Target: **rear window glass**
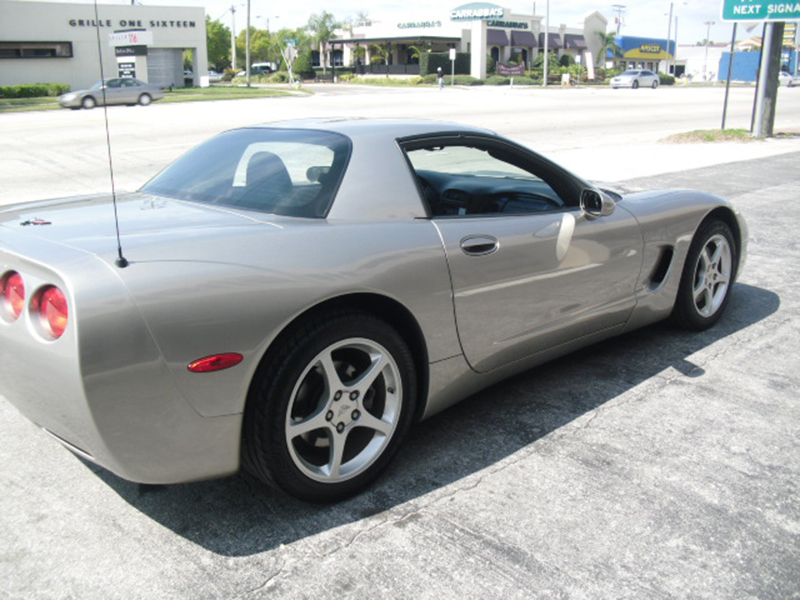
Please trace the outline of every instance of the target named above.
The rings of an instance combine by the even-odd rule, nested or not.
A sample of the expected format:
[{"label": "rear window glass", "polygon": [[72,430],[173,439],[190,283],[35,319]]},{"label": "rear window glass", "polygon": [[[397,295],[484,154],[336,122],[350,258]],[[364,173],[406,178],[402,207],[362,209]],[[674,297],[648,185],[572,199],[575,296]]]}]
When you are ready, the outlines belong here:
[{"label": "rear window glass", "polygon": [[226,132],[194,148],[147,183],[140,191],[177,199],[217,204],[239,208],[298,217],[323,217],[327,214],[350,156],[350,142],[346,137],[328,132],[285,129],[251,128]]}]

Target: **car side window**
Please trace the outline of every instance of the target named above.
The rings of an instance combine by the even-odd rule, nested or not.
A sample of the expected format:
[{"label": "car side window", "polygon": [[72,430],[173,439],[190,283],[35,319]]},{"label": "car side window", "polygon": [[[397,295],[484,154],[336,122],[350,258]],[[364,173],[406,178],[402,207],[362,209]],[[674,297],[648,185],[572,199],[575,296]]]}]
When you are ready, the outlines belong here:
[{"label": "car side window", "polygon": [[562,210],[568,206],[568,202],[546,181],[520,160],[519,155],[504,149],[473,143],[455,143],[432,145],[406,149],[406,153],[416,175],[425,202],[432,217],[461,217],[495,215],[521,215]]}]

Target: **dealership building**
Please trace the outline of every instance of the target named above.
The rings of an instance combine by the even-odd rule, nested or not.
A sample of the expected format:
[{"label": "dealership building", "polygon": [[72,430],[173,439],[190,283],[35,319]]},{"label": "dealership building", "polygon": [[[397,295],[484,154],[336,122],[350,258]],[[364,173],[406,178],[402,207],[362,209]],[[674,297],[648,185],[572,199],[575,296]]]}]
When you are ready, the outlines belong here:
[{"label": "dealership building", "polygon": [[133,77],[154,84],[164,86],[184,84],[184,51],[191,51],[195,83],[200,84],[199,75],[207,72],[207,55],[205,11],[203,7],[172,7],[137,5],[98,5],[96,14],[94,4],[62,3],[0,0],[0,85],[32,83],[67,83],[74,89],[86,88],[100,79],[100,55],[105,77]]},{"label": "dealership building", "polygon": [[498,62],[518,61],[530,68],[537,55],[546,48],[559,55],[568,54],[582,64],[596,64],[601,48],[600,32],[606,32],[608,20],[598,12],[589,13],[575,26],[547,24],[544,15],[519,14],[498,5],[484,2],[474,2],[456,7],[443,13],[432,12],[423,14],[410,15],[401,21],[387,21],[354,28],[333,41],[333,61],[338,64],[352,67],[360,58],[354,58],[354,51],[360,47],[364,49],[364,65],[368,67],[380,61],[379,71],[385,71],[391,74],[418,74],[419,68],[417,55],[421,47],[436,53],[451,49],[471,55],[470,75],[479,78],[486,77],[487,56]]}]

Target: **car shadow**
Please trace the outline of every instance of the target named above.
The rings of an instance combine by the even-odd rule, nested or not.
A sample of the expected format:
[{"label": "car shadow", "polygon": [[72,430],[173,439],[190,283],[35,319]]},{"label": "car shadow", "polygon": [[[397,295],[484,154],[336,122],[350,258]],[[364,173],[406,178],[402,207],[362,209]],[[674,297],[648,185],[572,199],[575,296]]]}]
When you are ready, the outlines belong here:
[{"label": "car shadow", "polygon": [[535,451],[538,440],[670,368],[690,377],[703,377],[703,369],[690,361],[693,354],[766,318],[778,310],[781,298],[772,291],[738,283],[724,317],[712,329],[698,334],[678,330],[661,323],[589,347],[519,375],[479,393],[415,427],[390,468],[371,488],[354,498],[334,505],[315,505],[294,500],[243,474],[220,480],[168,486],[138,485],[121,479],[95,465],[84,464],[130,505],[181,537],[222,556],[246,556],[267,551],[340,526],[373,518],[389,509],[418,498],[480,472],[528,447]]}]

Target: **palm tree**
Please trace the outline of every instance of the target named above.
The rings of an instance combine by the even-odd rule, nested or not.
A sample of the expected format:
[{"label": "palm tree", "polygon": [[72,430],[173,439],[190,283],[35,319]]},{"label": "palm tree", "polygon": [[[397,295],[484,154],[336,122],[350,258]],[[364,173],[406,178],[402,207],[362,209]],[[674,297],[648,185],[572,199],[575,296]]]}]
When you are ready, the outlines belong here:
[{"label": "palm tree", "polygon": [[313,42],[319,48],[320,54],[320,59],[323,69],[323,74],[327,73],[326,67],[327,63],[328,47],[328,43],[334,36],[335,30],[341,26],[332,14],[325,11],[321,13],[315,13],[310,16],[307,26],[308,30],[312,33]]},{"label": "palm tree", "polygon": [[607,33],[597,32],[597,34],[601,40],[601,46],[597,60],[597,66],[603,67],[609,50],[611,52],[614,59],[615,59],[622,54],[622,49],[618,44],[616,38],[616,31],[612,31]]}]

